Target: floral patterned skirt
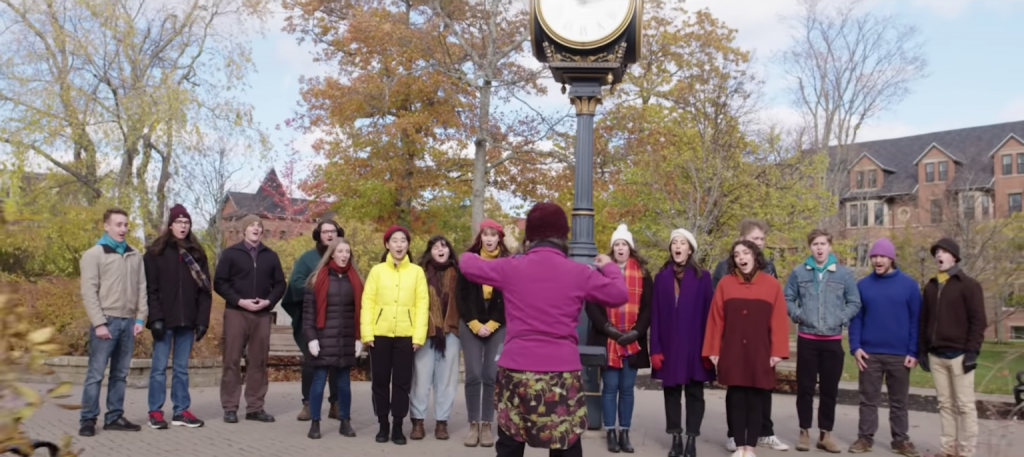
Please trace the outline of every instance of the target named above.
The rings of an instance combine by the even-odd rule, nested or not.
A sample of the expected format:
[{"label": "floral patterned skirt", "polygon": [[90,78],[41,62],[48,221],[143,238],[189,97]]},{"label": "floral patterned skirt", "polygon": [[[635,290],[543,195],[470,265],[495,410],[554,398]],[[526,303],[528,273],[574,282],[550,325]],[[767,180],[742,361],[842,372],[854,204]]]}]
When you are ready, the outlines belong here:
[{"label": "floral patterned skirt", "polygon": [[580,371],[566,372],[541,372],[519,371],[498,368],[495,396],[498,425],[505,434],[532,447],[557,450],[571,448],[588,426],[585,393]]}]

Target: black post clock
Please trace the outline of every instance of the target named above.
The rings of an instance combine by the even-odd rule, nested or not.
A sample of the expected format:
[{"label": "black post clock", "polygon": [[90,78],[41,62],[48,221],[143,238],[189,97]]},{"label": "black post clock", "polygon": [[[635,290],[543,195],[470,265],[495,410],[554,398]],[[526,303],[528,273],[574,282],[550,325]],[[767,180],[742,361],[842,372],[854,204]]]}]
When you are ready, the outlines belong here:
[{"label": "black post clock", "polygon": [[[574,199],[571,225],[570,256],[578,262],[590,264],[598,252],[594,239],[593,174],[594,117],[597,107],[601,104],[603,87],[620,83],[628,66],[637,62],[641,55],[641,44],[643,0],[532,0],[530,30],[532,50],[535,57],[548,66],[556,81],[562,83],[562,94],[566,93],[565,86],[569,86],[568,95],[577,115],[575,152]],[[605,360],[604,347],[586,347],[590,319],[583,313],[577,330],[584,367],[583,377],[587,393],[588,419],[592,430],[601,427],[600,389],[597,364],[587,360]]]}]

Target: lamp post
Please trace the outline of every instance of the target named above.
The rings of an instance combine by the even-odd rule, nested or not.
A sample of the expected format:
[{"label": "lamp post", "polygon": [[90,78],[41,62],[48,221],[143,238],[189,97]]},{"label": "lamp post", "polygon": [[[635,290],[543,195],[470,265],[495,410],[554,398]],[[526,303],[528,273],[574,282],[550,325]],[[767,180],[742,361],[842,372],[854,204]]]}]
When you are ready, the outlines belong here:
[{"label": "lamp post", "polygon": [[[627,67],[640,58],[643,0],[606,0],[602,2],[589,2],[561,0],[531,0],[530,38],[534,56],[548,67],[557,82],[569,87],[568,96],[576,111],[576,141],[574,153],[574,189],[569,256],[578,262],[590,265],[598,252],[594,238],[593,173],[594,119],[597,107],[601,104],[603,88],[621,82]],[[605,358],[604,347],[586,347],[590,324],[585,312],[581,312],[577,329],[583,366],[583,378],[587,397],[588,419],[593,430],[601,427],[599,368]]]},{"label": "lamp post", "polygon": [[918,250],[918,255],[920,267],[920,284],[923,289],[925,282],[925,269],[924,271],[925,260],[928,254],[926,250],[923,247]]}]

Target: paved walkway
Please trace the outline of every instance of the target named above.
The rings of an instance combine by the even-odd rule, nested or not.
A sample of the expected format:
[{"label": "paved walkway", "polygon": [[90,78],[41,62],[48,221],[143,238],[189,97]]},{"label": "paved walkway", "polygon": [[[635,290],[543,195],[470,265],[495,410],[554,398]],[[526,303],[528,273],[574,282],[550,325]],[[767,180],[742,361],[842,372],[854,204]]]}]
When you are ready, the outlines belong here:
[{"label": "paved walkway", "polygon": [[[192,390],[192,411],[208,424],[199,430],[174,427],[168,430],[153,430],[146,427],[138,433],[99,431],[94,438],[77,437],[78,411],[65,411],[49,403],[25,424],[32,437],[39,439],[55,439],[64,434],[74,434],[75,449],[84,449],[87,457],[126,456],[305,456],[373,455],[429,457],[438,456],[494,456],[494,449],[464,448],[460,442],[467,428],[463,397],[460,393],[451,422],[452,440],[439,442],[431,437],[432,427],[428,421],[428,438],[402,446],[375,443],[373,437],[377,429],[370,402],[370,385],[366,382],[353,382],[353,416],[358,438],[345,438],[336,433],[336,421],[325,419],[322,425],[323,440],[310,440],[305,436],[309,425],[294,420],[300,408],[299,384],[295,383],[271,383],[266,409],[277,417],[277,423],[267,424],[242,421],[237,424],[222,423],[218,388],[198,388]],[[638,456],[665,456],[671,438],[665,434],[661,391],[638,391],[632,435]],[[1024,424],[982,420],[979,457],[1019,457],[1024,446]],[[701,457],[730,455],[722,446],[725,436],[724,391],[707,391],[707,409],[698,451]],[[911,412],[911,436],[927,457],[937,449],[939,419],[936,414]],[[788,443],[793,444],[798,433],[794,396],[775,395],[774,416],[777,434]],[[838,406],[836,436],[845,449],[856,437],[857,407]],[[125,404],[128,419],[140,423],[146,420],[146,390],[129,388]],[[584,438],[585,456],[608,455],[603,442],[604,432],[592,430]],[[874,455],[889,455],[887,409],[880,411],[882,432]],[[760,450],[757,456],[766,457],[792,455],[798,453]],[[544,451],[527,449],[526,456],[546,456]],[[827,455],[819,450],[804,455]],[[164,412],[171,412],[169,403]]]}]

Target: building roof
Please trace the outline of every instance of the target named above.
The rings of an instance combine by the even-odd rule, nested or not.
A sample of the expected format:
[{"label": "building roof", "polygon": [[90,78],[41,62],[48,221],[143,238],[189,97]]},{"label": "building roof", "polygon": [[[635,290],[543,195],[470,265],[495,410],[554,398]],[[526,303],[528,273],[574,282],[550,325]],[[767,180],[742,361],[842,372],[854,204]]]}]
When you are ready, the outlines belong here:
[{"label": "building roof", "polygon": [[229,220],[243,217],[249,214],[254,214],[263,218],[304,219],[312,218],[309,213],[310,201],[306,199],[292,198],[285,195],[283,186],[275,170],[271,169],[264,178],[259,188],[254,193],[236,192],[228,192],[225,198],[225,205],[229,199],[237,207],[235,212],[225,215],[224,218]]},{"label": "building roof", "polygon": [[[1006,123],[929,133],[905,137],[857,143],[846,146],[844,157],[858,158],[866,154],[885,172],[883,186],[877,189],[854,190],[849,188],[849,180],[844,180],[843,198],[872,198],[911,194],[917,189],[918,183],[917,163],[931,148],[936,147],[951,158],[958,167],[953,181],[949,183],[949,189],[990,188],[993,182],[994,170],[992,152],[999,148],[1012,135],[1024,139],[1024,120]],[[836,146],[829,148],[830,157],[835,161],[839,153]]]}]

